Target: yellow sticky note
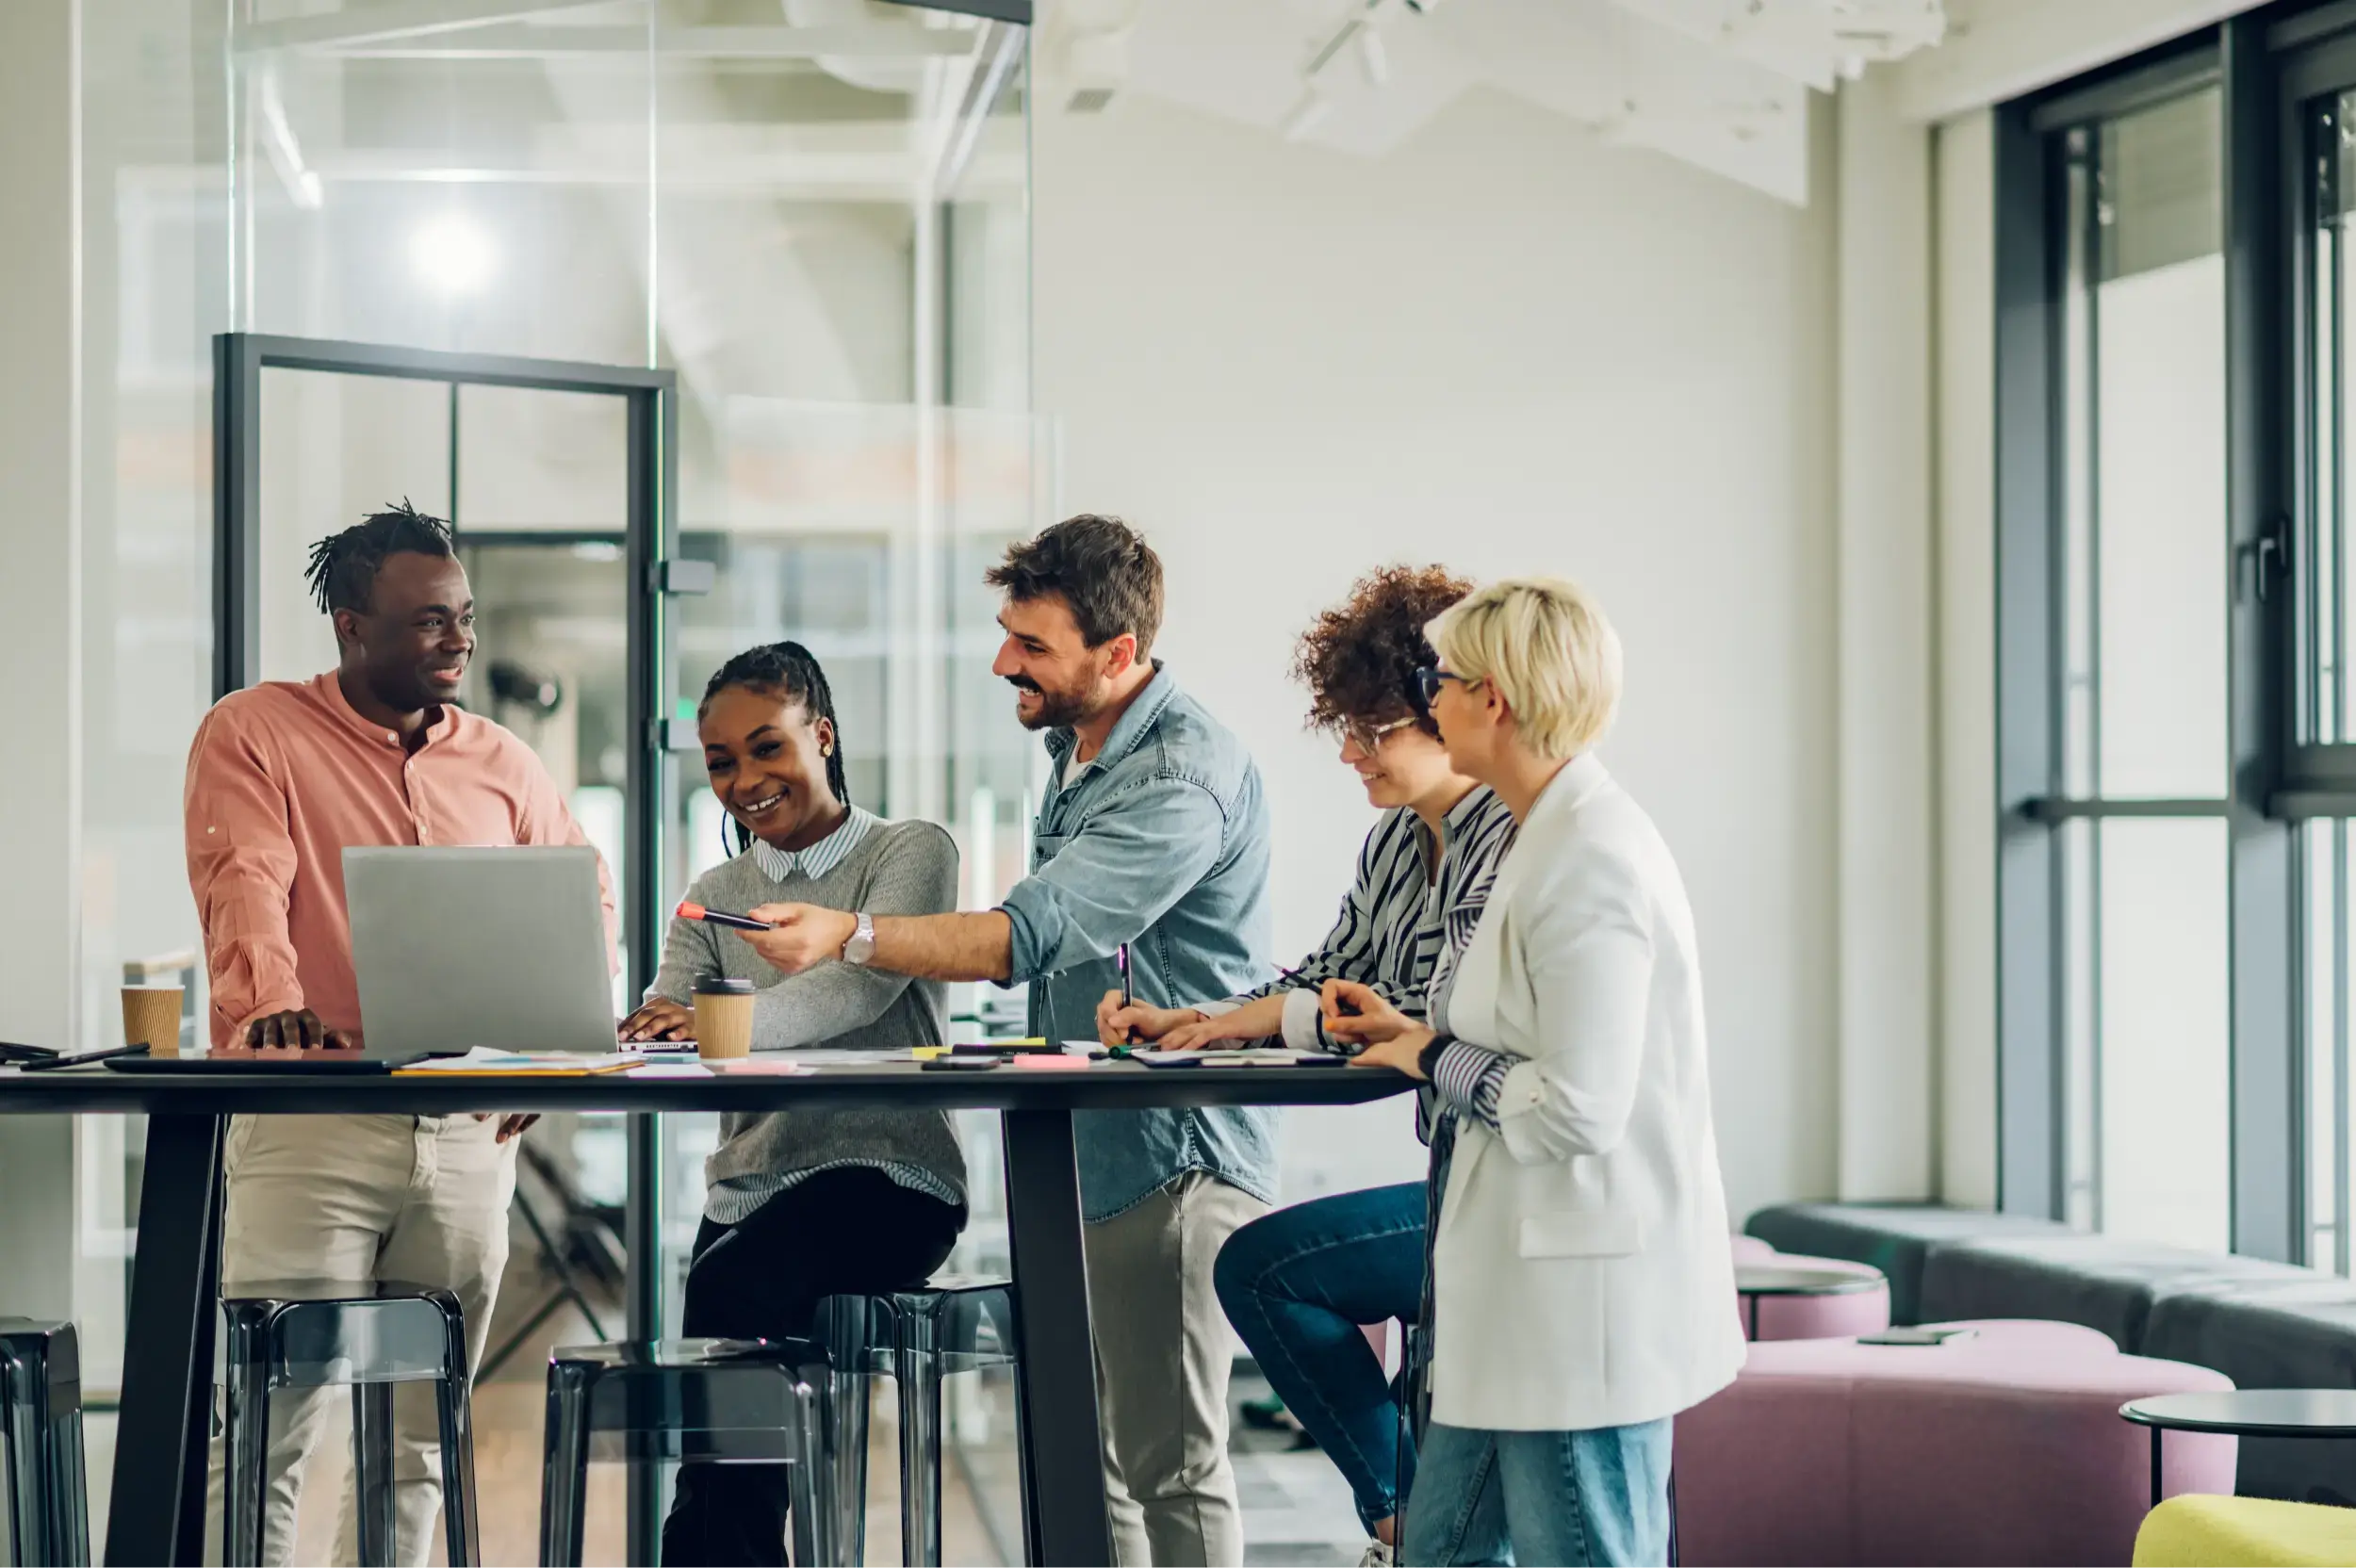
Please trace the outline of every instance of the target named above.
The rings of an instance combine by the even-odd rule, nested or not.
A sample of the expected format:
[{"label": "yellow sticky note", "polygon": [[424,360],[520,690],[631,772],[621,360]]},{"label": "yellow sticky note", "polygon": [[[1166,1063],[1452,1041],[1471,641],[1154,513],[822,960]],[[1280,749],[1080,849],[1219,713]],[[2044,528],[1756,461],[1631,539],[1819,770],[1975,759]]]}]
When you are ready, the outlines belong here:
[{"label": "yellow sticky note", "polygon": [[922,1061],[937,1059],[951,1054],[950,1048],[944,1046],[912,1047],[910,1054],[915,1060]]}]

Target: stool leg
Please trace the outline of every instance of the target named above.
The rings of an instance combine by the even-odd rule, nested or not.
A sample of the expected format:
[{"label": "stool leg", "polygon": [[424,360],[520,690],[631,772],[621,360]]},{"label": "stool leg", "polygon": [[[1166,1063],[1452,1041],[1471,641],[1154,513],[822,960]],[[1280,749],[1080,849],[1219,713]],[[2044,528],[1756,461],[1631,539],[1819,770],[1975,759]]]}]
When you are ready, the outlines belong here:
[{"label": "stool leg", "polygon": [[27,1380],[36,1385],[30,1389],[16,1389],[13,1378],[0,1377],[0,1400],[5,1400],[5,1426],[0,1428],[7,1457],[6,1485],[9,1539],[17,1563],[35,1564],[43,1562],[46,1544],[41,1520],[44,1487],[40,1460],[42,1446],[38,1437],[41,1378],[37,1375]]},{"label": "stool leg", "polygon": [[585,1488],[589,1458],[589,1391],[582,1380],[553,1364],[548,1374],[542,1485],[540,1562],[543,1568],[579,1568],[583,1551]]},{"label": "stool leg", "polygon": [[474,1464],[471,1445],[470,1389],[465,1378],[446,1376],[435,1384],[440,1429],[441,1464],[448,1560],[454,1568],[477,1568],[481,1561]]},{"label": "stool leg", "polygon": [[847,1568],[863,1568],[870,1385],[865,1358],[870,1341],[870,1301],[863,1297],[833,1297],[821,1303],[819,1326],[829,1353],[830,1370],[826,1378],[823,1409],[830,1497],[835,1522],[836,1561]]},{"label": "stool leg", "polygon": [[[78,1381],[61,1386],[52,1380],[46,1410],[42,1411],[43,1446],[41,1467],[46,1481],[45,1500],[47,1552],[45,1560],[71,1568],[87,1568],[90,1559],[84,1432]],[[43,1560],[27,1556],[25,1561]]]},{"label": "stool leg", "polygon": [[894,1310],[894,1374],[898,1386],[900,1429],[902,1543],[905,1568],[938,1568],[941,1561],[941,1377],[935,1321],[928,1312],[901,1305]]},{"label": "stool leg", "polygon": [[796,1568],[838,1568],[837,1517],[821,1480],[825,1439],[821,1429],[820,1399],[809,1381],[798,1375],[794,1376],[791,1402],[796,1426],[796,1457],[790,1466],[788,1478],[793,1561]]},{"label": "stool leg", "polygon": [[269,1478],[267,1465],[270,1389],[254,1332],[233,1323],[230,1330],[226,1368],[223,1425],[224,1459],[223,1560],[228,1568],[256,1568],[261,1560],[264,1509]]},{"label": "stool leg", "polygon": [[395,1497],[394,1384],[386,1382],[356,1383],[352,1386],[353,1471],[355,1483],[358,1559],[364,1568],[389,1568],[394,1561]]}]

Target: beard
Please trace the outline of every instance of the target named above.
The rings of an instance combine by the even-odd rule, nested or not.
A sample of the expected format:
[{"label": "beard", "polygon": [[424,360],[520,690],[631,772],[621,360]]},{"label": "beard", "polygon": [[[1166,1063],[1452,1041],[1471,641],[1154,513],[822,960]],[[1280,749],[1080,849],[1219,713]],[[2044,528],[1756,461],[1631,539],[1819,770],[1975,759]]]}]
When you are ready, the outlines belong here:
[{"label": "beard", "polygon": [[1040,700],[1036,711],[1026,714],[1018,708],[1018,721],[1028,730],[1037,731],[1072,727],[1088,716],[1092,683],[1070,690],[1050,691],[1026,678],[1009,678],[1009,683],[1019,691],[1037,694]]}]

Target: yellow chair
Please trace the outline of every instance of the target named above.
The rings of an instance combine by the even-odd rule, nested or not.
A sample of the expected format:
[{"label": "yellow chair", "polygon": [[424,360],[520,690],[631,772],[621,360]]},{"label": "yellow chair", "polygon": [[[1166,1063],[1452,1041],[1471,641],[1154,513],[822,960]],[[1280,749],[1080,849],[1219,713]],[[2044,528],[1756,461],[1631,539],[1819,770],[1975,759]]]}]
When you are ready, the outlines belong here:
[{"label": "yellow chair", "polygon": [[2137,1532],[2133,1560],[2135,1568],[2340,1568],[2356,1562],[2356,1510],[2251,1497],[2185,1494],[2163,1501],[2147,1517]]}]

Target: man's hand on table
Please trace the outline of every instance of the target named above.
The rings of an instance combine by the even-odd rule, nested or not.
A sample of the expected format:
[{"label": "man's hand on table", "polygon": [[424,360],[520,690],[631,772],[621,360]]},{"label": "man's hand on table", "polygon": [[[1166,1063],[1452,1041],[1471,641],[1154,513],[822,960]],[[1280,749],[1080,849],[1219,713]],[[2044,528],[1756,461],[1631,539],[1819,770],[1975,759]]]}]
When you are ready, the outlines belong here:
[{"label": "man's hand on table", "polygon": [[256,1017],[244,1027],[241,1044],[254,1049],[311,1049],[357,1051],[361,1043],[349,1032],[325,1026],[314,1010],[304,1008],[284,1010]]},{"label": "man's hand on table", "polygon": [[[1164,1009],[1133,1003],[1123,1005],[1120,989],[1107,989],[1095,1013],[1101,1042],[1107,1047],[1163,1041],[1175,1030],[1203,1022],[1204,1015],[1193,1008]],[[1165,1049],[1187,1049],[1177,1045],[1166,1045]]]},{"label": "man's hand on table", "polygon": [[857,932],[857,914],[799,904],[763,905],[748,911],[748,918],[765,923],[771,929],[759,932],[736,932],[766,961],[787,975],[798,974],[824,961],[840,958],[844,946]]}]

